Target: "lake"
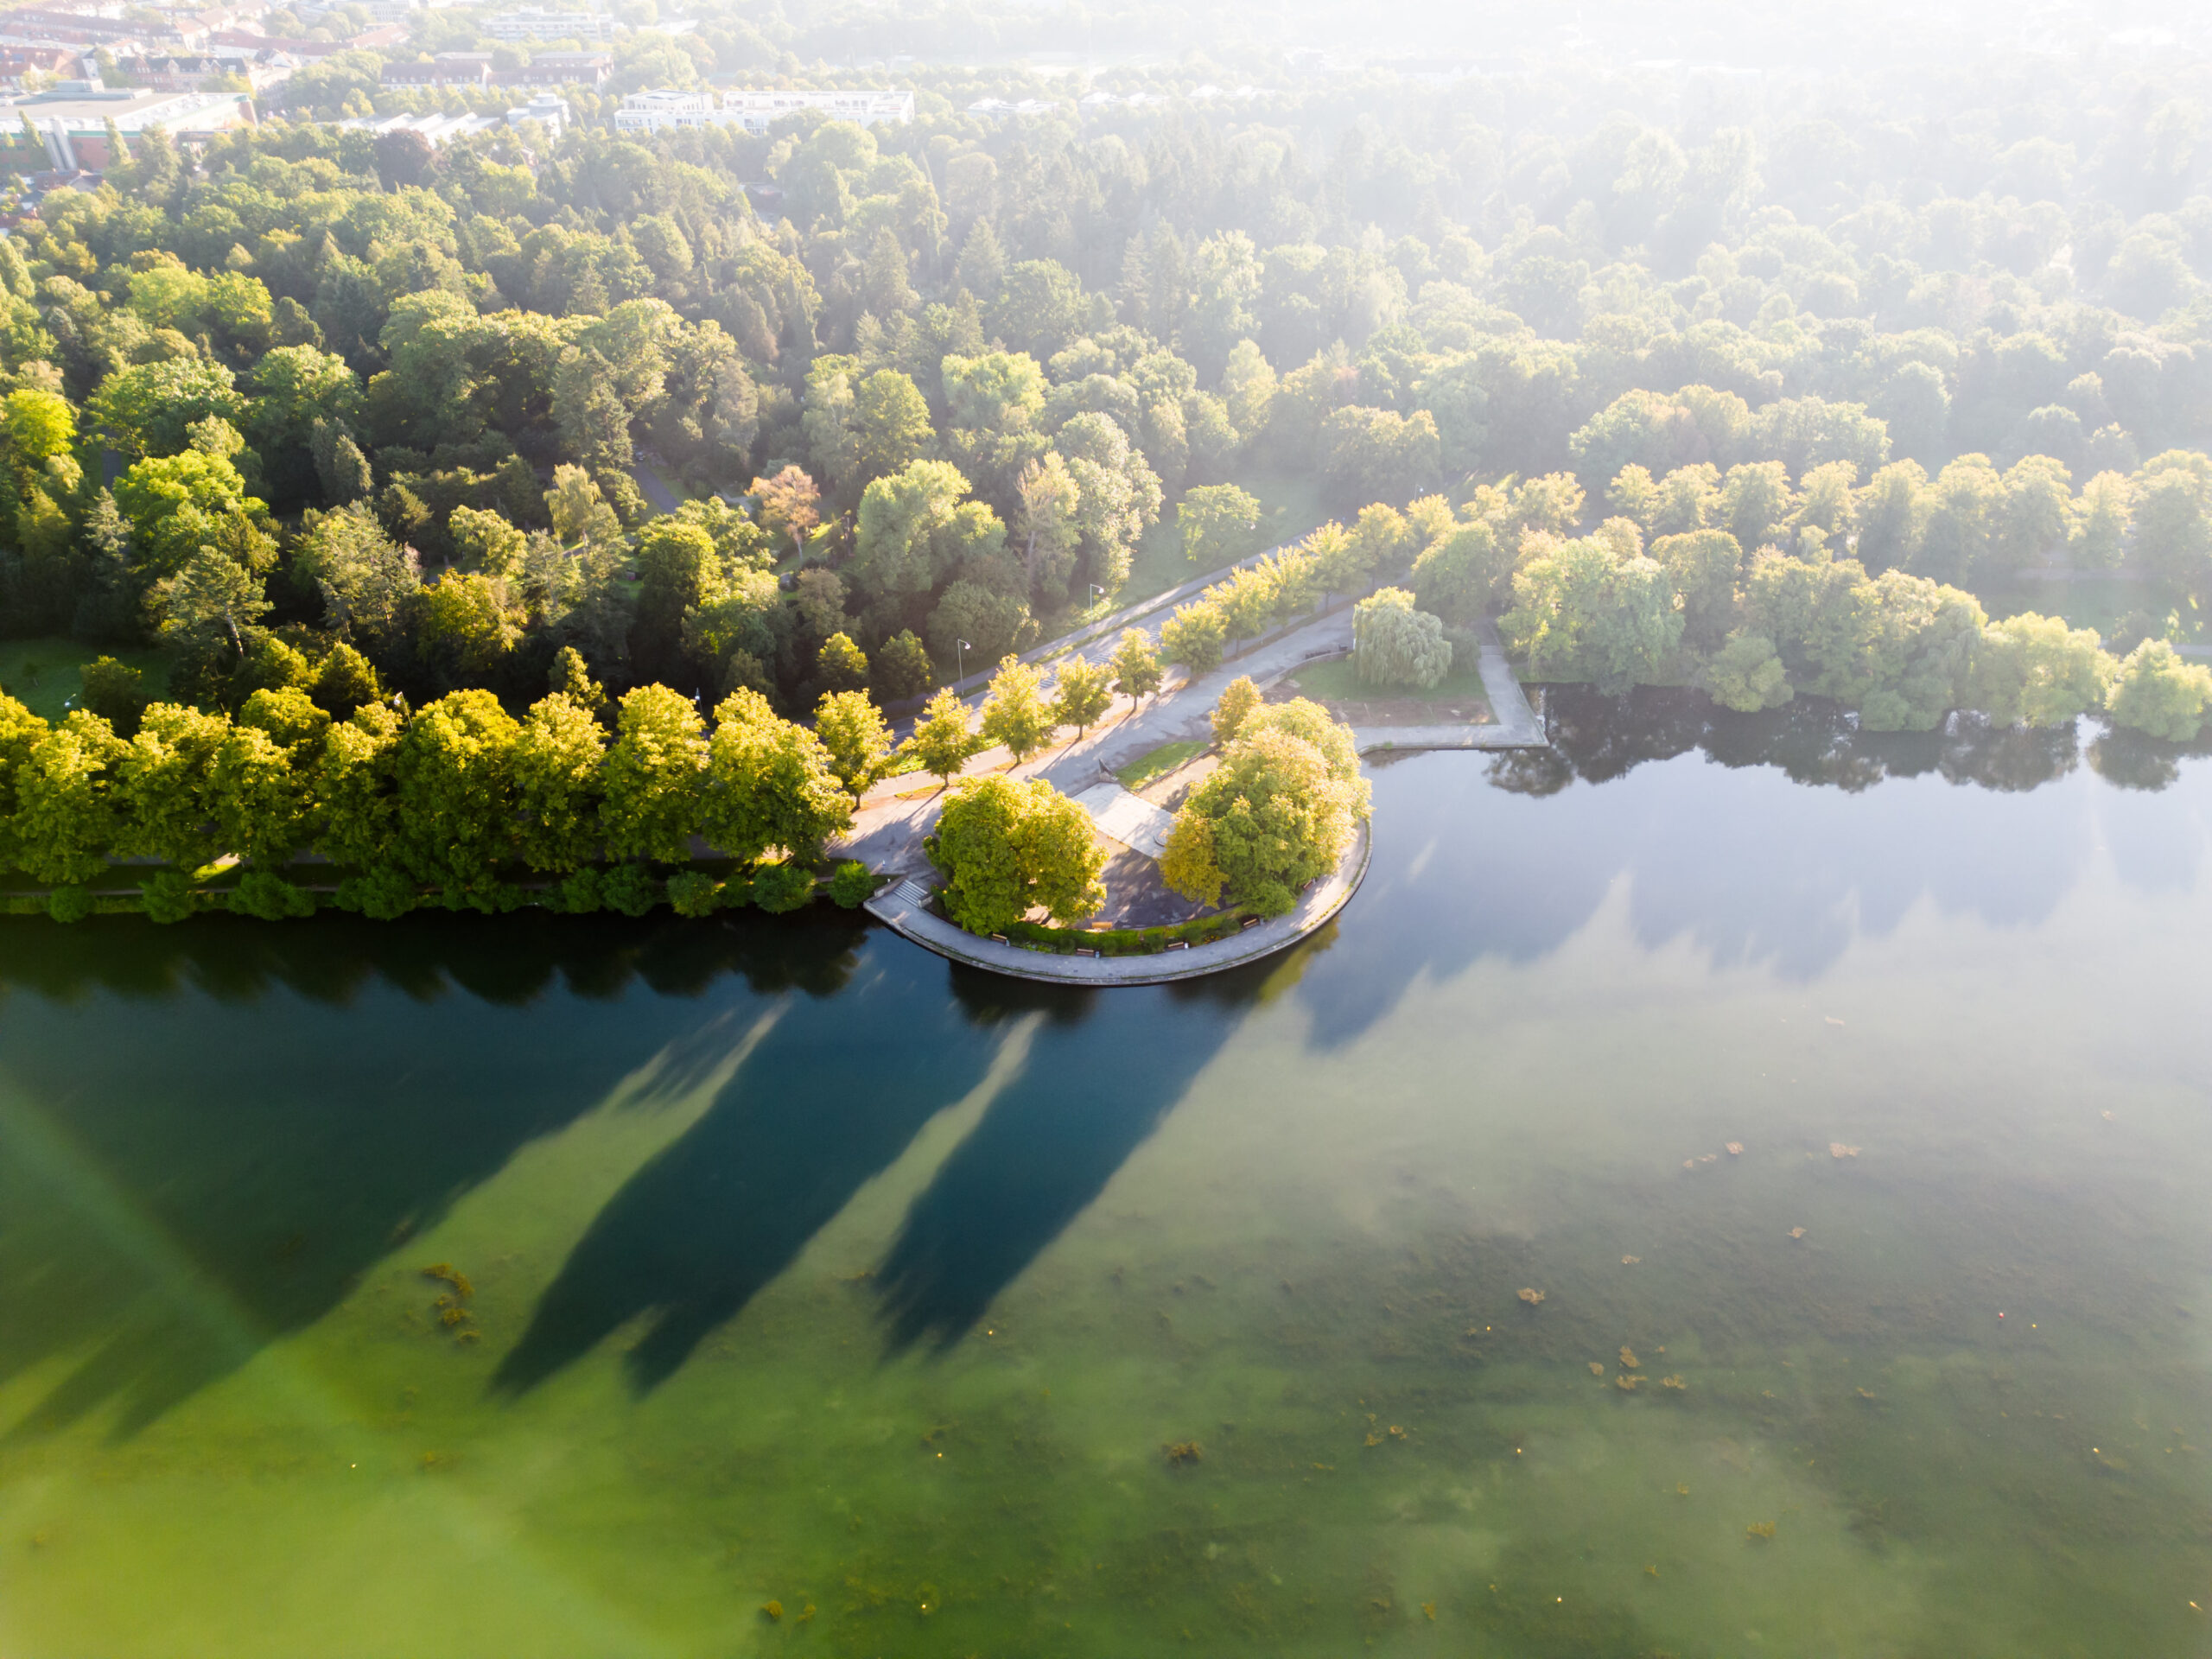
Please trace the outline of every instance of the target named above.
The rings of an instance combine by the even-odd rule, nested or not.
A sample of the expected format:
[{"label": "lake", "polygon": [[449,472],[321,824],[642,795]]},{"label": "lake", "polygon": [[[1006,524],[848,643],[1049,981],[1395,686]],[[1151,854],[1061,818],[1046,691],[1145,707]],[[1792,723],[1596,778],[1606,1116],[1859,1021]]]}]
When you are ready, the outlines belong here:
[{"label": "lake", "polygon": [[1411,755],[1376,767],[1373,869],[1332,929],[1258,969],[1184,986],[1082,994],[969,973],[842,912],[686,921],[537,916],[0,925],[0,1651],[20,1656],[1422,1655],[2201,1656],[2212,1638],[2212,763],[2103,736],[1984,732],[1868,738],[1823,704],[1720,718],[1682,694],[1553,697],[1558,756]]}]

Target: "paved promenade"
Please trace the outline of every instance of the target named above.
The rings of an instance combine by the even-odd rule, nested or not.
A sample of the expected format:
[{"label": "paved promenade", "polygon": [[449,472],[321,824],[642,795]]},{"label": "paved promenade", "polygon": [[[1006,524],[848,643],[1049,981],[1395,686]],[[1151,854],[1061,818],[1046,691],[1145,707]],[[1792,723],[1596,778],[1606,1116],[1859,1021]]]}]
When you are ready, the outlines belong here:
[{"label": "paved promenade", "polygon": [[1288,914],[1255,925],[1221,941],[1154,956],[1079,957],[999,943],[969,933],[924,908],[924,882],[912,881],[894,885],[866,904],[868,912],[909,940],[950,959],[1020,978],[1081,986],[1122,986],[1159,983],[1223,971],[1269,957],[1301,941],[1327,924],[1347,903],[1366,873],[1371,848],[1370,830],[1363,823],[1336,872],[1316,884]]}]

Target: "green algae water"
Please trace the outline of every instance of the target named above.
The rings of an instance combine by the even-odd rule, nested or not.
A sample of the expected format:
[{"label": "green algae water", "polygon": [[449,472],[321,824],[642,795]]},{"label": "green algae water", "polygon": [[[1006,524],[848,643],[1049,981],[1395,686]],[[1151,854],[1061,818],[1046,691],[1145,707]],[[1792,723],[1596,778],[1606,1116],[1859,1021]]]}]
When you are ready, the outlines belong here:
[{"label": "green algae water", "polygon": [[1373,872],[1331,931],[1254,971],[1179,988],[1068,995],[968,974],[842,913],[713,920],[416,917],[402,923],[22,923],[0,931],[0,1655],[755,1655],[2197,1656],[2212,1649],[2212,764],[2046,734],[1864,739],[1815,707],[1732,721],[1650,696],[1554,701],[1559,757],[1418,756],[1376,770]]}]

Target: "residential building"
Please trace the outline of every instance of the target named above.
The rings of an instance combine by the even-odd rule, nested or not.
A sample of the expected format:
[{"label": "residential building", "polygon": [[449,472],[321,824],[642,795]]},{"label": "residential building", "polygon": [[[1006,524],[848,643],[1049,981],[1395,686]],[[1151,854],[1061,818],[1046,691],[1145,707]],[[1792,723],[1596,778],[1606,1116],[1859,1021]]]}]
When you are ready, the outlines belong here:
[{"label": "residential building", "polygon": [[623,133],[651,132],[682,128],[700,128],[720,124],[711,94],[662,88],[629,94],[613,118],[617,131]]},{"label": "residential building", "polygon": [[168,92],[198,91],[210,81],[232,75],[251,75],[247,66],[234,57],[189,54],[186,55],[148,55],[116,60],[116,71],[132,85],[143,89]]},{"label": "residential building", "polygon": [[0,81],[12,88],[20,87],[25,73],[32,73],[54,79],[74,78],[90,73],[80,48],[59,46],[17,46],[0,48]]},{"label": "residential building", "polygon": [[749,132],[764,133],[777,118],[804,110],[822,110],[835,118],[866,126],[880,123],[906,124],[915,118],[915,97],[912,91],[823,89],[747,90],[728,92],[721,100],[721,111]]},{"label": "residential building", "polygon": [[491,56],[487,54],[449,52],[439,54],[434,60],[386,63],[379,73],[381,86],[413,88],[480,88],[492,84]]},{"label": "residential building", "polygon": [[537,53],[528,66],[513,71],[494,73],[494,79],[501,84],[550,86],[554,86],[578,85],[594,92],[603,86],[613,73],[612,55],[602,53],[560,51]]},{"label": "residential building", "polygon": [[404,24],[392,24],[366,30],[342,41],[327,41],[266,36],[240,29],[220,30],[209,37],[209,45],[278,51],[296,59],[319,59],[349,50],[381,48],[403,44],[409,34]]},{"label": "residential building", "polygon": [[619,29],[613,17],[594,12],[557,11],[531,7],[492,17],[480,23],[482,32],[496,41],[511,41],[572,39],[601,43],[612,42]]},{"label": "residential building", "polygon": [[503,124],[500,118],[490,116],[429,114],[345,119],[333,124],[340,130],[361,130],[378,135],[409,130],[420,134],[435,149],[453,139],[496,129]]}]

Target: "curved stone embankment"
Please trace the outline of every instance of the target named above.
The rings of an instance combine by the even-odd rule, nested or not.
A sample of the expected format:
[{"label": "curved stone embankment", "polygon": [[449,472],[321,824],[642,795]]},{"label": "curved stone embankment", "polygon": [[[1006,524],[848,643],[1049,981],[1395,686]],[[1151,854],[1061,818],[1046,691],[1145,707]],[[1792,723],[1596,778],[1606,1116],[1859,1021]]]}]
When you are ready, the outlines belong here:
[{"label": "curved stone embankment", "polygon": [[1371,846],[1371,827],[1363,823],[1338,869],[1307,892],[1292,911],[1211,944],[1149,955],[1089,957],[1060,955],[976,937],[930,912],[912,898],[899,896],[908,882],[887,890],[866,904],[868,912],[907,939],[951,960],[1024,979],[1086,986],[1145,985],[1191,978],[1235,968],[1283,950],[1315,932],[1336,916],[1357,890],[1367,870]]}]

